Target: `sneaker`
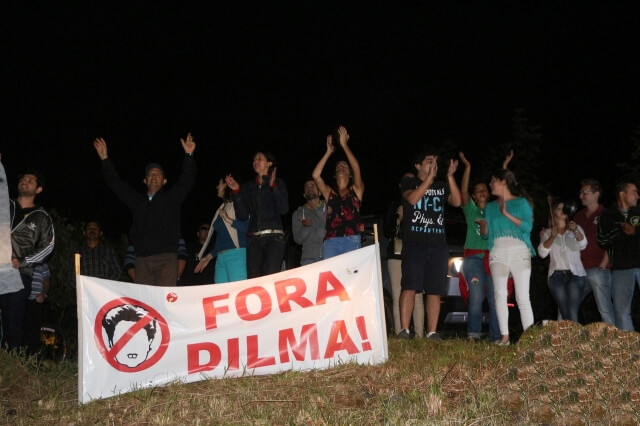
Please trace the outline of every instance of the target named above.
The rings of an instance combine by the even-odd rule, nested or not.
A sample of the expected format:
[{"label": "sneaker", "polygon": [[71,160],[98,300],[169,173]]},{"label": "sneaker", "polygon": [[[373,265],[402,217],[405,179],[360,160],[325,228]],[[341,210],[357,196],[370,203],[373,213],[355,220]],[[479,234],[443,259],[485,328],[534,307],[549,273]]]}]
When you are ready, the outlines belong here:
[{"label": "sneaker", "polygon": [[433,333],[427,334],[427,339],[438,341],[442,341],[443,340],[439,334],[435,332]]},{"label": "sneaker", "polygon": [[397,334],[397,336],[399,339],[408,340],[412,340],[414,337],[412,333],[409,330],[403,329]]},{"label": "sneaker", "polygon": [[496,340],[492,342],[492,343],[497,346],[510,346],[510,341],[503,342],[500,340]]},{"label": "sneaker", "polygon": [[480,337],[474,336],[467,336],[467,340],[470,342],[479,342],[481,340]]}]

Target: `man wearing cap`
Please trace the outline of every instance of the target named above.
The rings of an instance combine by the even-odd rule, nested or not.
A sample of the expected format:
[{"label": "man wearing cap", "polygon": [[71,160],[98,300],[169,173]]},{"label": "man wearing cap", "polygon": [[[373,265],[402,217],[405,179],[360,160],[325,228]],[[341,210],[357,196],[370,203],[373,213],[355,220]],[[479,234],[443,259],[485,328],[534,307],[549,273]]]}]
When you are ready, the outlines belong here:
[{"label": "man wearing cap", "polygon": [[106,141],[102,138],[97,138],[94,142],[94,146],[102,162],[103,173],[109,187],[130,210],[132,215],[132,223],[129,234],[136,249],[135,283],[159,286],[175,286],[178,278],[176,245],[181,233],[181,205],[195,182],[196,166],[193,155],[196,145],[190,133],[181,141],[185,154],[182,165],[182,173],[170,190],[162,190],[167,181],[163,168],[157,163],[150,163],[146,166],[144,182],[146,186],[146,193],[142,194],[120,179],[114,165],[108,157]]}]

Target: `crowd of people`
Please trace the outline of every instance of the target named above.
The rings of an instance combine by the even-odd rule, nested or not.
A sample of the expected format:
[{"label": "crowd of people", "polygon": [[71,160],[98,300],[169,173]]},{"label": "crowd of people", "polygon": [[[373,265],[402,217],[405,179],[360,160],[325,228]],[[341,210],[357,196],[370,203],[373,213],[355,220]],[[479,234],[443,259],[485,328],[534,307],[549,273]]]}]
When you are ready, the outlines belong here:
[{"label": "crowd of people", "polygon": [[433,150],[421,152],[413,161],[415,172],[404,175],[400,182],[401,201],[392,205],[385,222],[387,236],[390,240],[387,252],[393,304],[394,328],[398,338],[409,339],[425,334],[427,338],[441,340],[436,330],[441,296],[446,294],[445,281],[448,250],[443,222],[446,205],[463,208],[467,228],[462,265],[458,276],[468,298],[467,336],[471,340],[479,340],[483,333],[483,306],[486,299],[488,310],[488,340],[497,345],[506,347],[512,343],[509,324],[508,296],[512,282],[523,331],[535,324],[530,295],[530,287],[533,257],[549,258],[547,283],[550,294],[558,308],[558,318],[579,322],[579,308],[592,291],[602,321],[624,330],[634,330],[631,310],[635,287],[640,285],[640,209],[636,184],[627,180],[615,186],[616,201],[607,209],[601,204],[602,188],[597,180],[589,178],[580,180],[579,195],[583,207],[579,209],[559,198],[549,197],[549,224],[540,230],[540,242],[536,250],[531,241],[534,203],[526,190],[519,184],[513,171],[507,168],[514,152],[509,153],[500,168],[493,171],[489,182],[479,181],[471,186],[471,163],[462,152],[458,155],[465,167],[460,189],[453,177],[458,165],[456,161],[450,160],[446,181],[436,179],[438,162]]},{"label": "crowd of people", "polygon": [[[451,208],[462,208],[467,227],[460,281],[468,294],[468,339],[477,341],[484,336],[483,304],[487,302],[489,314],[487,339],[499,346],[511,345],[507,296],[512,282],[523,331],[535,324],[529,289],[533,257],[548,258],[548,286],[560,318],[579,322],[579,309],[586,296],[592,292],[602,321],[624,330],[634,330],[630,306],[636,285],[640,286],[640,210],[637,187],[632,181],[616,185],[616,202],[607,209],[601,204],[602,188],[597,179],[581,179],[578,194],[584,208],[573,211],[564,199],[548,197],[549,222],[540,232],[540,242],[536,249],[532,243],[534,202],[508,167],[514,152],[508,153],[501,167],[493,171],[489,181],[478,180],[471,186],[471,163],[461,151],[459,158],[464,167],[460,186],[455,177],[460,161],[449,159],[444,170],[439,170],[438,150],[430,146],[419,151],[412,159],[413,168],[398,179],[398,197],[392,201],[382,229],[389,240],[387,262],[392,291],[394,331],[399,339],[426,338],[439,341],[438,325],[442,296],[446,294],[449,249],[445,227],[445,212]],[[102,137],[92,143],[100,160],[106,184],[131,212],[130,243],[122,264],[113,249],[104,244],[101,222],[92,217],[83,228],[83,244],[79,249],[81,274],[119,281],[124,269],[133,283],[159,286],[194,285],[233,282],[280,272],[286,248],[285,229],[290,225],[294,242],[300,245],[302,266],[361,248],[364,229],[361,210],[365,187],[358,160],[349,145],[347,128],[340,126],[326,138],[326,150],[303,185],[304,203],[293,212],[290,224],[282,223],[290,208],[287,184],[277,173],[277,160],[268,150],[254,153],[252,165],[255,176],[243,184],[232,174],[221,177],[216,188],[221,202],[212,217],[196,225],[195,240],[185,243],[181,228],[181,206],[196,181],[195,141],[191,134],[180,140],[184,153],[180,177],[168,188],[164,167],[154,162],[145,167],[145,192],[138,191],[120,178]],[[47,261],[55,247],[55,232],[50,215],[34,201],[44,188],[44,176],[33,169],[19,175],[16,200],[9,200],[5,177],[0,204],[0,230],[10,234],[10,243],[0,241],[0,308],[2,316],[2,347],[12,350],[25,346],[31,352],[36,351],[43,306],[50,285]],[[330,158],[334,159],[333,182],[327,183],[323,176]]]}]

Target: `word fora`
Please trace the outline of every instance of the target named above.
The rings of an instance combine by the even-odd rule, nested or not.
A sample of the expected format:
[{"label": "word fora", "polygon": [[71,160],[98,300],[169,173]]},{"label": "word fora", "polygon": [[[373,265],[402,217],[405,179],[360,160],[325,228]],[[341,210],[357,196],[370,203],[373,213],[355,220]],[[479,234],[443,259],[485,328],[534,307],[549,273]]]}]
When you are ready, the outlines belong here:
[{"label": "word fora", "polygon": [[[278,356],[260,356],[258,335],[250,335],[246,337],[246,360],[241,361],[240,338],[232,338],[227,340],[226,351],[226,357],[223,357],[223,351],[220,346],[212,342],[205,342],[187,345],[188,374],[192,374],[214,370],[225,360],[224,366],[227,371],[243,368],[252,369],[290,363],[292,354],[296,361],[313,361],[332,358],[339,351],[345,350],[350,356],[363,351],[369,351],[373,348],[367,338],[366,324],[364,316],[357,316],[355,320],[362,344],[362,350],[358,347],[349,333],[345,320],[337,320],[332,323],[330,334],[324,347],[324,353],[320,355],[320,344],[318,335],[317,324],[307,324],[302,326],[299,341],[296,337],[293,328],[278,330]],[[309,348],[309,359],[305,358]]]},{"label": "word fora", "polygon": [[[263,319],[272,312],[275,304],[281,313],[291,312],[293,302],[301,308],[309,308],[314,306],[326,304],[328,299],[337,298],[341,303],[351,300],[345,287],[330,271],[319,273],[318,278],[317,290],[314,301],[306,297],[307,285],[301,278],[293,278],[273,283],[273,289],[275,293],[274,301],[268,290],[263,286],[255,286],[240,291],[235,298],[234,303],[236,312],[239,318],[245,321],[255,321]],[[205,319],[205,330],[211,330],[217,328],[217,322],[218,316],[230,313],[229,305],[222,302],[229,299],[229,293],[203,298],[203,307]],[[259,301],[260,306],[257,312],[250,312],[247,301],[250,297]]]}]

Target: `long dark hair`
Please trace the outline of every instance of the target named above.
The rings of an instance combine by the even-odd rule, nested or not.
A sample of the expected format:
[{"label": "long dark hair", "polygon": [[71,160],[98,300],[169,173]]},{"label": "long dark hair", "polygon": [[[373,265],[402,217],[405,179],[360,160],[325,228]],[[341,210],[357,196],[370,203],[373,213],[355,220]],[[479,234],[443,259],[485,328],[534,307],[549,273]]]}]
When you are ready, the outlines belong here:
[{"label": "long dark hair", "polygon": [[491,175],[497,179],[505,181],[510,192],[514,196],[526,198],[531,206],[532,210],[534,209],[534,203],[532,198],[523,186],[519,184],[516,178],[514,173],[509,169],[499,168],[501,169],[495,169]]},{"label": "long dark hair", "polygon": [[251,158],[252,162],[255,156],[259,153],[263,154],[265,157],[267,161],[272,163],[273,164],[269,167],[268,172],[270,174],[272,173],[274,168],[278,166],[276,158],[271,152],[267,151],[257,150]]}]

